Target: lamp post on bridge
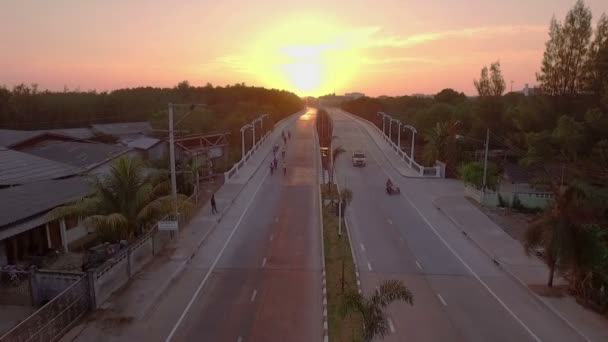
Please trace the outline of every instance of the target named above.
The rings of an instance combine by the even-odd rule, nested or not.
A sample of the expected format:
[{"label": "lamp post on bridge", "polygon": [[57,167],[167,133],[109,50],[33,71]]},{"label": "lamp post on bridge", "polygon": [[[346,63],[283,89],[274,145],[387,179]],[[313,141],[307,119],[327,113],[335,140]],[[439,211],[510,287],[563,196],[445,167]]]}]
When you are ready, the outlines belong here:
[{"label": "lamp post on bridge", "polygon": [[385,129],[385,118],[387,118],[387,116],[390,120],[390,116],[386,114],[383,112],[377,112],[377,115],[381,117],[382,119],[382,131],[386,136]]},{"label": "lamp post on bridge", "polygon": [[[251,124],[246,124],[240,128],[242,139],[242,155],[241,159],[244,159],[245,155],[245,141],[244,134],[247,129],[251,128],[255,129],[254,128]],[[253,135],[254,137],[254,144],[255,142],[255,134]]]},{"label": "lamp post on bridge", "polygon": [[412,138],[410,154],[410,166],[411,166],[414,159],[414,155],[415,149],[414,151],[415,141],[415,136],[417,133],[417,132],[416,128],[410,125],[403,125],[403,128],[407,128],[407,129],[411,130],[412,134]]}]

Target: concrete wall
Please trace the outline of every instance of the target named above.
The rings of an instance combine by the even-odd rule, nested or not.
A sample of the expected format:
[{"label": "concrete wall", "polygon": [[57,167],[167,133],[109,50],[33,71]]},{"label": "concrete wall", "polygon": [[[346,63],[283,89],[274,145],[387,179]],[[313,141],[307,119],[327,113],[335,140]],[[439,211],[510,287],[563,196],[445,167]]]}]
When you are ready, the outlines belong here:
[{"label": "concrete wall", "polygon": [[54,298],[82,277],[84,274],[80,272],[76,272],[41,270],[37,270],[32,277],[32,298],[34,306],[40,306]]},{"label": "concrete wall", "polygon": [[493,207],[498,207],[500,203],[499,195],[505,204],[510,207],[513,205],[515,198],[519,199],[519,201],[524,207],[532,209],[537,209],[535,208],[543,209],[552,204],[554,196],[551,192],[507,192],[501,191],[497,192],[488,190],[484,192],[471,186],[465,185],[465,196],[472,198],[482,205]]},{"label": "concrete wall", "polygon": [[136,245],[134,245],[129,254],[130,262],[130,275],[132,276],[144,267],[154,256],[153,251],[153,239],[151,235],[148,238],[141,241]]},{"label": "concrete wall", "polygon": [[127,283],[130,278],[129,265],[129,257],[128,252],[125,251],[115,258],[113,263],[109,261],[94,272],[94,282],[95,300],[98,306],[99,305],[109,298],[112,293]]}]

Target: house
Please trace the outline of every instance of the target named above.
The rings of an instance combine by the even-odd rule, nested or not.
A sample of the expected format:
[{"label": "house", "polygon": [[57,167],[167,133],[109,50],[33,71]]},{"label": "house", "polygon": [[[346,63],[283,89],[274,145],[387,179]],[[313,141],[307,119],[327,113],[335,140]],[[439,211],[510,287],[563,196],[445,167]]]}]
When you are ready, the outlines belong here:
[{"label": "house", "polygon": [[99,135],[103,135],[115,137],[119,140],[123,140],[127,139],[132,140],[151,135],[153,130],[151,124],[148,122],[128,122],[126,123],[96,124],[91,125],[92,130]]},{"label": "house", "polygon": [[77,218],[53,220],[48,214],[50,210],[91,194],[94,190],[84,177],[72,177],[67,179],[48,180],[0,189],[0,252],[0,265],[18,263],[27,260],[29,256],[43,255],[50,250],[68,251],[73,243],[90,233],[82,226]]},{"label": "house", "polygon": [[135,139],[126,139],[121,141],[122,144],[132,149],[138,153],[143,159],[154,160],[161,160],[168,156],[168,143],[159,139],[148,137],[140,137]]},{"label": "house", "polygon": [[92,129],[88,128],[72,128],[68,129],[61,129],[39,130],[14,130],[0,129],[0,146],[11,147],[37,136],[48,134],[52,134],[58,136],[62,136],[75,139],[86,140],[92,140],[96,136]]},{"label": "house", "polygon": [[76,175],[82,171],[78,168],[56,161],[50,160],[26,153],[2,147],[0,147],[0,188],[26,184],[43,180],[60,179]]},{"label": "house", "polygon": [[114,160],[119,157],[124,156],[137,156],[137,154],[128,147],[118,144],[113,145],[74,140],[57,140],[53,139],[41,140],[35,138],[33,140],[21,143],[18,147],[19,151],[42,158],[68,165],[81,170],[81,172],[96,175],[105,174],[109,171]]}]

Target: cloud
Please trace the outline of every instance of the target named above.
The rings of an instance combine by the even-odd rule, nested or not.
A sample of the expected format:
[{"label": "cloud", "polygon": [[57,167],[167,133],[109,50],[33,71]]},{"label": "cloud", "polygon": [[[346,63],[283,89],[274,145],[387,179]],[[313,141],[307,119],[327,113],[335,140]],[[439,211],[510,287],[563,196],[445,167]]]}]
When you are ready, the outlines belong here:
[{"label": "cloud", "polygon": [[398,36],[370,37],[367,47],[388,47],[405,48],[429,42],[449,39],[464,38],[471,38],[475,39],[495,36],[499,36],[521,34],[539,33],[546,32],[546,26],[523,25],[511,26],[478,27],[441,31],[421,33],[411,35],[403,37]]}]

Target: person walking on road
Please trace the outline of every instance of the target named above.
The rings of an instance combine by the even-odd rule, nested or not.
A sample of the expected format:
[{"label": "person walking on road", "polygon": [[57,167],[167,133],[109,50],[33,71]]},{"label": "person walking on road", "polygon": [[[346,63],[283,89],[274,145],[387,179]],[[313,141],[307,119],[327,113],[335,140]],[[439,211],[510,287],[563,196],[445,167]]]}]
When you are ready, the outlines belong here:
[{"label": "person walking on road", "polygon": [[273,175],[274,169],[274,163],[272,160],[270,163],[270,171],[271,175]]},{"label": "person walking on road", "polygon": [[284,175],[286,175],[286,163],[287,162],[283,161],[283,165]]},{"label": "person walking on road", "polygon": [[211,203],[212,214],[217,214],[218,212],[214,195],[213,193],[210,201]]},{"label": "person walking on road", "polygon": [[285,159],[285,155],[286,151],[285,152],[285,147],[283,147],[282,152],[282,158]]},{"label": "person walking on road", "polygon": [[275,157],[273,161],[274,167],[274,169],[277,169],[278,165],[278,162],[276,156]]}]

